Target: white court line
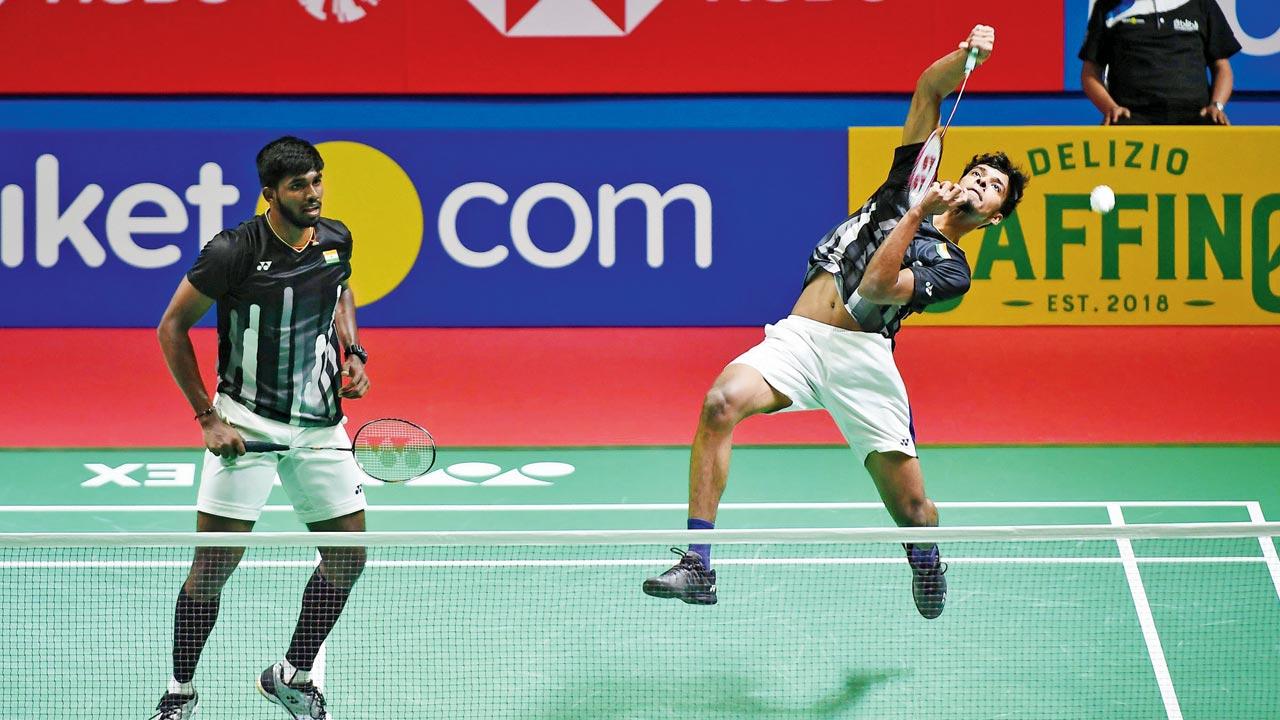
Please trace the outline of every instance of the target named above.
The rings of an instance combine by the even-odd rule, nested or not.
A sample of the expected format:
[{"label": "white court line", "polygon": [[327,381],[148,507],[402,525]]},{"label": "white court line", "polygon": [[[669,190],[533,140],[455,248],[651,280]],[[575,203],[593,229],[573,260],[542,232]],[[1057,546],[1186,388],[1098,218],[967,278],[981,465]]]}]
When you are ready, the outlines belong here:
[{"label": "white court line", "polygon": [[[370,504],[370,510],[376,512],[598,512],[687,510],[687,503],[569,503],[565,504]],[[966,509],[1041,508],[1108,508],[1113,505],[1124,507],[1250,507],[1247,501],[985,501],[936,502],[939,508]],[[0,505],[0,513],[96,512],[195,512],[195,505]],[[740,502],[720,504],[720,510],[802,510],[883,509],[883,502]],[[291,505],[266,505],[263,512],[294,512]]]},{"label": "white court line", "polygon": [[[1260,537],[1259,541],[1263,556],[1266,560],[1272,581],[1279,598],[1280,596],[1280,558],[1277,554],[1273,539],[1269,537]],[[1266,522],[1259,502],[1252,501],[1247,504],[1251,523],[1257,524]]]},{"label": "white court line", "polygon": [[[1133,598],[1143,636],[1149,653],[1168,720],[1183,720],[1182,713],[1156,627],[1131,541],[1126,538],[1117,538],[1117,542],[1128,582]],[[1126,525],[1121,506],[1114,504],[1107,508],[1112,525],[1121,526]]]},{"label": "white court line", "polygon": [[[496,567],[511,568],[538,567],[655,566],[670,562],[662,557],[656,559],[542,560],[442,560],[368,561],[367,567],[398,568]],[[190,560],[143,561],[108,561],[0,561],[0,569],[137,569],[162,568],[185,569],[190,568]],[[947,557],[947,564],[998,565],[1091,565],[1123,564],[1130,561],[1122,557],[1044,558],[1026,557]],[[905,563],[905,559],[891,558],[726,558],[715,560],[715,565],[897,565]],[[1139,564],[1259,564],[1266,562],[1263,557],[1151,557],[1134,559]],[[245,560],[238,567],[257,568],[314,568],[317,561],[271,561]]]}]

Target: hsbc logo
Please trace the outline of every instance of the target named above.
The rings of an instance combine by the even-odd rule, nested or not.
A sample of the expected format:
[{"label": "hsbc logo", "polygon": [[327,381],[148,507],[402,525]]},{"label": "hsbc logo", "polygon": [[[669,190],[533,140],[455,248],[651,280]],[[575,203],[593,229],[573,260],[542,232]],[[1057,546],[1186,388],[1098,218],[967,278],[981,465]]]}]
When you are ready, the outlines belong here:
[{"label": "hsbc logo", "polygon": [[621,37],[631,33],[663,0],[468,0],[499,32],[508,37]]}]

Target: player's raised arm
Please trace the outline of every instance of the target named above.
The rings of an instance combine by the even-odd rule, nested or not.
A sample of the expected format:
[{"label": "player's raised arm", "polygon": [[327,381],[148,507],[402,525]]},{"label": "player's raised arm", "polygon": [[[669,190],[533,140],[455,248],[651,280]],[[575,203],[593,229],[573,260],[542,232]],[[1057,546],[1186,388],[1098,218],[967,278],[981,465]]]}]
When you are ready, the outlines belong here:
[{"label": "player's raised arm", "polygon": [[978,48],[978,65],[984,63],[993,51],[995,32],[993,27],[977,24],[956,50],[940,58],[928,67],[918,79],[903,129],[902,144],[907,145],[923,141],[939,125],[941,100],[957,88],[963,78],[966,58],[971,48]]}]

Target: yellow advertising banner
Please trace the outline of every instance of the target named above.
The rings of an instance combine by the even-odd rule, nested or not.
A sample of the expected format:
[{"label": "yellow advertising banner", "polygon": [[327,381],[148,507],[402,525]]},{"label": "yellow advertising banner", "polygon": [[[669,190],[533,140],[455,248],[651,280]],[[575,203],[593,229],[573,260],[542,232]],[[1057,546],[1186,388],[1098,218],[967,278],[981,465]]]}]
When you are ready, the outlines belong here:
[{"label": "yellow advertising banner", "polygon": [[[973,272],[972,289],[958,301],[935,305],[913,322],[920,325],[1259,325],[1280,323],[1280,128],[1124,127],[953,127],[948,133],[939,177],[956,180],[974,154],[1002,150],[1027,171],[1032,180],[1017,212],[998,225],[975,231],[961,240]],[[850,208],[858,208],[886,176],[894,147],[901,142],[901,128],[853,128],[849,130]],[[1089,192],[1099,184],[1113,188],[1116,208],[1104,216],[1090,211]]]}]

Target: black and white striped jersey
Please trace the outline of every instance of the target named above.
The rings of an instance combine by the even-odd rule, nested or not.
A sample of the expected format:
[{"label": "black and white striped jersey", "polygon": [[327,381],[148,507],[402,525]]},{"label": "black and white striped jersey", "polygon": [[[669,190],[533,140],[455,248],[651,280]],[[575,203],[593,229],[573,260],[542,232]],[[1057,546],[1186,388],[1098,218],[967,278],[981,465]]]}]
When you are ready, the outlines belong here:
[{"label": "black and white striped jersey", "polygon": [[969,289],[971,272],[963,251],[935,228],[930,219],[923,221],[905,253],[902,268],[912,268],[915,279],[913,298],[905,305],[878,305],[862,299],[857,292],[868,262],[910,208],[907,184],[912,167],[922,145],[918,143],[896,148],[888,178],[859,209],[826,234],[811,254],[804,282],[806,286],[820,271],[835,274],[836,284],[846,308],[865,332],[874,332],[893,339],[904,317],[922,310],[927,305],[963,295]]},{"label": "black and white striped jersey", "polygon": [[216,300],[218,323],[218,392],[234,399],[263,417],[304,427],[335,425],[343,418],[338,395],[341,368],[334,321],[338,300],[351,274],[352,235],[341,222],[322,218],[315,227],[314,240],[299,252],[277,237],[261,214],[235,228],[220,233],[206,244],[186,278],[203,294]]}]

